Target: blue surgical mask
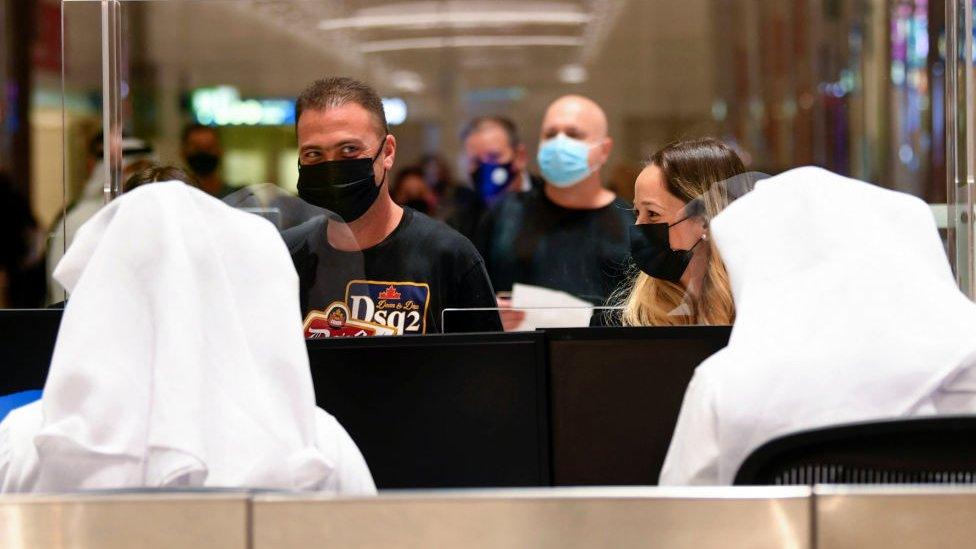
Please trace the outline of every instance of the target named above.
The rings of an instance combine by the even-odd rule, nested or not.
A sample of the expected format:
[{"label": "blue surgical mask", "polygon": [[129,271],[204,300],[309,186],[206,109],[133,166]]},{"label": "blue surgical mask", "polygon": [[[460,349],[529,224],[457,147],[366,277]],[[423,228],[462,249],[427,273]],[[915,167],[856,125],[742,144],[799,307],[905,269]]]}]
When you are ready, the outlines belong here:
[{"label": "blue surgical mask", "polygon": [[549,183],[557,187],[563,188],[570,187],[580,182],[593,172],[588,163],[589,150],[593,147],[582,141],[569,137],[564,134],[560,134],[555,137],[547,140],[540,145],[537,158],[543,178]]}]

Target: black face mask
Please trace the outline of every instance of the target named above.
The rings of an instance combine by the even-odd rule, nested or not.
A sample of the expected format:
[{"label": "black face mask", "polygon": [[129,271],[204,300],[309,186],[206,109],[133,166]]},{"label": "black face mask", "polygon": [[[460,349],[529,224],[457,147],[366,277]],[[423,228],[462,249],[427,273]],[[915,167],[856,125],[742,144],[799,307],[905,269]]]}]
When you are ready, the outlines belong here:
[{"label": "black face mask", "polygon": [[305,201],[316,206],[332,211],[347,223],[357,220],[364,215],[376,200],[386,176],[385,171],[380,186],[376,185],[373,164],[383,152],[382,144],[376,157],[345,160],[328,161],[310,165],[299,165],[298,194]]},{"label": "black face mask", "polygon": [[206,177],[214,173],[219,165],[220,161],[220,157],[214,154],[205,152],[197,152],[187,156],[186,160],[189,168],[196,174],[202,177]]},{"label": "black face mask", "polygon": [[649,276],[679,284],[680,278],[692,260],[694,247],[700,243],[701,239],[688,250],[675,250],[670,247],[669,234],[669,228],[687,219],[687,217],[673,224],[661,223],[640,224],[630,226],[630,238],[631,254],[633,259],[640,270]]}]

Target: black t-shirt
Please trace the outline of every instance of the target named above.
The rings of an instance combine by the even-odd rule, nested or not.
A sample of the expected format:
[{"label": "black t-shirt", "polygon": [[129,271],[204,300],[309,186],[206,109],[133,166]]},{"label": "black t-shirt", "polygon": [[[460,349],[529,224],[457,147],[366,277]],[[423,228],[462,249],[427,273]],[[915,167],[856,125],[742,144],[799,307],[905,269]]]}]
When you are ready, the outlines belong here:
[{"label": "black t-shirt", "polygon": [[326,215],[319,216],[282,233],[300,278],[300,300],[305,322],[305,335],[309,338],[364,335],[399,335],[450,332],[501,331],[501,324],[497,312],[465,313],[446,313],[446,328],[442,323],[441,312],[446,308],[487,308],[496,306],[494,294],[481,258],[471,242],[449,227],[409,208],[404,208],[403,218],[393,233],[380,243],[361,252],[345,252],[337,250],[328,243]]},{"label": "black t-shirt", "polygon": [[497,203],[483,218],[476,241],[483,257],[494,288],[499,291],[509,291],[516,282],[561,290],[598,305],[603,305],[625,280],[630,259],[628,227],[636,221],[631,207],[618,198],[605,207],[588,210],[569,209],[556,205],[545,194],[541,187],[527,192],[510,194]]},{"label": "black t-shirt", "polygon": [[484,203],[476,192],[466,187],[456,185],[449,188],[439,200],[437,218],[441,220],[468,238],[473,238],[479,220],[484,211]]},{"label": "black t-shirt", "polygon": [[[437,218],[443,221],[466,237],[475,240],[477,233],[480,219],[484,216],[487,209],[485,202],[477,192],[469,188],[458,185],[451,186],[441,199],[438,207]],[[541,189],[545,182],[539,177],[533,174],[528,174],[530,189]],[[510,184],[521,186],[524,181],[520,178]],[[523,192],[520,189],[508,192]]]}]

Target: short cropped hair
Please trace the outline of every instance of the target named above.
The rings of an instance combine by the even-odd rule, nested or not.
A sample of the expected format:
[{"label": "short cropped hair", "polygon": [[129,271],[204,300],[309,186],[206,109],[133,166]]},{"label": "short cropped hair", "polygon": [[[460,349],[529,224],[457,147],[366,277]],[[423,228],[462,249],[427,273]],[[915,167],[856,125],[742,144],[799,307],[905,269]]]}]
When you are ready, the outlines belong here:
[{"label": "short cropped hair", "polygon": [[156,165],[152,165],[135,173],[126,180],[123,187],[124,192],[128,192],[136,188],[149,183],[172,181],[181,181],[192,186],[198,186],[196,179],[185,171],[175,166]]},{"label": "short cropped hair", "polygon": [[511,148],[515,149],[521,144],[521,140],[517,126],[510,118],[499,115],[486,115],[477,117],[468,122],[461,134],[461,138],[462,142],[467,140],[471,135],[484,129],[485,127],[493,125],[500,127],[506,134]]},{"label": "short cropped hair", "polygon": [[349,103],[355,103],[363,108],[372,115],[376,123],[381,138],[389,134],[389,130],[381,98],[370,86],[360,81],[346,77],[331,77],[317,80],[304,89],[296,101],[296,107],[295,120],[297,125],[302,113],[307,110],[323,110],[340,107]]}]

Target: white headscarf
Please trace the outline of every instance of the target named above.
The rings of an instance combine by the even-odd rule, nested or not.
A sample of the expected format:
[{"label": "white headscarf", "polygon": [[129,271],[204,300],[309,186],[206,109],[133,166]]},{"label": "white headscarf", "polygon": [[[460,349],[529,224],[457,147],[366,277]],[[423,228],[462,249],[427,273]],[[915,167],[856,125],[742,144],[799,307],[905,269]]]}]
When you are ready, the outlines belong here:
[{"label": "white headscarf", "polygon": [[37,491],[149,486],[219,486],[314,489],[328,476],[332,466],[315,447],[315,405],[309,367],[302,336],[297,277],[284,244],[272,225],[256,216],[234,210],[202,192],[177,181],[143,186],[110,203],[82,228],[54,275],[72,293],[62,322],[42,402],[45,424],[35,439],[39,459]]},{"label": "white headscarf", "polygon": [[[959,369],[971,364],[976,345],[976,306],[957,290],[930,208],[919,199],[811,167],[796,169],[758,183],[754,191],[733,203],[713,220],[710,229],[729,274],[736,307],[736,318],[728,346],[704,362],[697,371],[681,416],[713,416],[717,446],[719,483],[729,484],[748,453],[768,440],[789,432],[831,424],[905,415]],[[696,449],[688,442],[701,427],[680,420],[673,443],[674,465]],[[709,398],[709,411],[696,415],[694,398]]]}]

